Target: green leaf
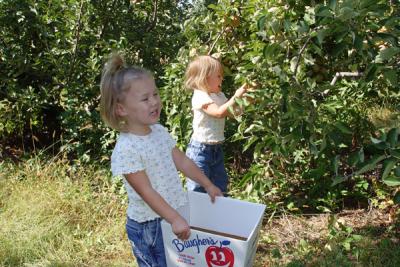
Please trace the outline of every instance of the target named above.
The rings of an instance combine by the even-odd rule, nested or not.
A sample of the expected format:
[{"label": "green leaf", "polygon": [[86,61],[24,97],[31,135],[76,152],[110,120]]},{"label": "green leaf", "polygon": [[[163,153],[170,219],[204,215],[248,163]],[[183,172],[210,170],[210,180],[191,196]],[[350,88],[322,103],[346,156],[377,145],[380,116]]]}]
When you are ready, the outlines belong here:
[{"label": "green leaf", "polygon": [[395,149],[397,150],[390,150],[390,155],[396,158],[400,159],[400,149]]},{"label": "green leaf", "polygon": [[388,60],[392,58],[392,57],[400,52],[400,48],[396,47],[391,47],[381,50],[375,59],[375,62],[378,63],[382,63],[386,60]]},{"label": "green leaf", "polygon": [[354,46],[357,51],[361,51],[362,49],[363,44],[363,40],[361,36],[357,34],[355,34],[355,37],[353,42]]},{"label": "green leaf", "polygon": [[352,134],[352,132],[350,128],[342,122],[340,121],[339,121],[335,123],[334,126],[339,129],[342,133],[347,134]]},{"label": "green leaf", "polygon": [[365,159],[364,150],[364,149],[362,146],[358,153],[359,155],[360,162],[363,163]]},{"label": "green leaf", "polygon": [[311,178],[312,179],[318,179],[322,177],[325,173],[325,169],[322,167],[320,167],[316,169],[311,169],[308,171],[307,172],[307,177]]},{"label": "green leaf", "polygon": [[281,30],[281,25],[279,21],[280,20],[273,20],[270,24],[270,26],[272,30],[274,33],[275,34],[279,33]]},{"label": "green leaf", "polygon": [[266,16],[264,15],[259,18],[261,19],[258,19],[257,24],[258,31],[260,31],[264,30],[266,20]]},{"label": "green leaf", "polygon": [[373,144],[378,144],[382,142],[383,141],[385,140],[378,139],[373,137],[370,137],[370,141],[371,140]]},{"label": "green leaf", "polygon": [[345,42],[341,42],[337,44],[333,47],[332,52],[332,56],[334,57],[338,57],[338,55],[339,55],[345,50],[347,46]]},{"label": "green leaf", "polygon": [[360,6],[361,10],[362,9],[366,8],[372,5],[376,5],[377,1],[376,3],[376,0],[362,0]]},{"label": "green leaf", "polygon": [[252,136],[245,144],[242,151],[244,152],[245,151],[256,141],[258,140],[258,137],[256,136]]},{"label": "green leaf", "polygon": [[394,170],[394,172],[395,176],[400,177],[400,167],[396,167]]},{"label": "green leaf", "polygon": [[386,140],[386,135],[382,135],[382,137],[380,137],[384,140],[373,138],[373,137],[370,138],[372,142],[373,147],[374,147],[380,150],[384,150],[390,147],[389,142],[388,144],[385,140]]},{"label": "green leaf", "polygon": [[322,7],[318,9],[315,15],[319,17],[333,17],[333,15],[331,11],[328,7],[324,6],[322,6]]},{"label": "green leaf", "polygon": [[398,85],[398,79],[397,74],[395,70],[388,70],[383,72],[384,78],[388,81],[390,85],[394,86]]},{"label": "green leaf", "polygon": [[372,145],[376,148],[380,150],[385,150],[389,148],[390,147],[389,143],[385,142],[386,141],[382,141],[380,142]]},{"label": "green leaf", "polygon": [[267,45],[264,47],[263,52],[264,57],[271,59],[276,58],[277,54],[279,53],[282,48],[279,44],[273,43],[274,44]]},{"label": "green leaf", "polygon": [[335,173],[336,176],[338,176],[338,172],[339,164],[340,155],[336,155],[334,159],[333,160],[333,169]]},{"label": "green leaf", "polygon": [[386,185],[391,186],[400,186],[400,178],[398,177],[392,176],[390,176],[383,180],[383,181]]},{"label": "green leaf", "polygon": [[395,195],[393,199],[394,204],[400,204],[400,191],[398,191]]},{"label": "green leaf", "polygon": [[279,249],[275,248],[273,249],[272,249],[271,253],[273,258],[277,259],[281,259],[282,257],[281,253],[280,253]]},{"label": "green leaf", "polygon": [[377,33],[375,38],[373,38],[373,42],[374,40],[376,43],[376,39],[380,40],[384,40],[382,41],[392,44],[392,46],[397,46],[398,39],[397,36],[394,35],[389,33],[388,33],[381,32]]},{"label": "green leaf", "polygon": [[325,29],[320,29],[322,30],[318,30],[317,33],[317,38],[319,43],[322,44],[325,37],[329,35],[329,31]]},{"label": "green leaf", "polygon": [[356,166],[356,164],[360,162],[360,158],[359,153],[358,151],[355,152],[350,154],[348,158],[348,164],[352,167]]},{"label": "green leaf", "polygon": [[384,169],[382,176],[383,181],[389,174],[395,165],[398,161],[399,160],[393,159],[388,159],[384,161],[383,166],[383,171]]},{"label": "green leaf", "polygon": [[334,177],[331,184],[332,187],[343,182],[348,180],[348,179],[342,176],[336,176],[338,177]]},{"label": "green leaf", "polygon": [[373,158],[365,163],[359,170],[355,172],[355,175],[359,175],[368,171],[375,169],[377,164],[378,163],[386,158],[386,156],[384,155],[377,156],[373,157]]},{"label": "green leaf", "polygon": [[392,148],[396,147],[398,139],[399,132],[399,128],[393,128],[388,132],[387,136],[387,140]]},{"label": "green leaf", "polygon": [[328,5],[331,10],[335,10],[336,9],[337,1],[338,0],[329,0],[329,4]]},{"label": "green leaf", "polygon": [[366,81],[372,81],[376,76],[378,70],[378,66],[375,64],[369,64],[365,73],[366,73]]},{"label": "green leaf", "polygon": [[320,153],[326,148],[327,144],[327,139],[325,135],[324,136],[322,140],[322,142],[319,149],[319,153]]},{"label": "green leaf", "polygon": [[359,13],[355,11],[351,8],[347,6],[345,6],[339,10],[339,13],[338,18],[341,20],[346,21],[351,19],[359,15]]}]

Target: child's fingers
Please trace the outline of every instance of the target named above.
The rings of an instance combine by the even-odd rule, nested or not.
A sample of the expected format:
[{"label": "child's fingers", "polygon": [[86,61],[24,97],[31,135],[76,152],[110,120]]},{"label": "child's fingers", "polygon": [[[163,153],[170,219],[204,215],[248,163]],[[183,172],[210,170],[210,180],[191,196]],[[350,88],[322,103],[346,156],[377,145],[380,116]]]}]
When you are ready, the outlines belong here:
[{"label": "child's fingers", "polygon": [[250,82],[249,82],[247,87],[247,91],[255,91],[257,87],[258,89],[259,85],[257,82],[252,81]]},{"label": "child's fingers", "polygon": [[239,89],[240,90],[246,90],[248,86],[247,82],[246,84],[245,82],[244,85],[243,83]]},{"label": "child's fingers", "polygon": [[189,228],[188,230],[182,233],[177,237],[182,240],[186,240],[189,239],[191,233]]},{"label": "child's fingers", "polygon": [[214,203],[215,201],[215,197],[216,199],[217,193],[215,192],[210,192],[209,196],[210,195],[211,202]]}]

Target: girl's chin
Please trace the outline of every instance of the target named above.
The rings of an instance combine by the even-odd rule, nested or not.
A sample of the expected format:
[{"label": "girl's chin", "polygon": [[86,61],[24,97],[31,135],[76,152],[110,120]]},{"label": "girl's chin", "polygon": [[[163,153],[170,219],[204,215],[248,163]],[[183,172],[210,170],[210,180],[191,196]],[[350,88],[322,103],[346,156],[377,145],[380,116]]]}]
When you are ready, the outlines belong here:
[{"label": "girl's chin", "polygon": [[153,116],[151,116],[150,119],[152,123],[153,124],[158,123],[158,122],[160,118],[160,117],[158,114],[157,116],[155,115]]}]

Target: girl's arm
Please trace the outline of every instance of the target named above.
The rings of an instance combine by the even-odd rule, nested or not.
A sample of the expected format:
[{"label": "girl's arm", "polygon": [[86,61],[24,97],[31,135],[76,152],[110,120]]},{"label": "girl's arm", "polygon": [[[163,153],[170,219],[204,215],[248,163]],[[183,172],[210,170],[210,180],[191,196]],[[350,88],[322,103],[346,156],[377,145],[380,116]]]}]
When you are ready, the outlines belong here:
[{"label": "girl's arm", "polygon": [[237,103],[235,103],[235,98],[237,98],[241,97],[246,93],[247,89],[247,84],[243,84],[240,88],[236,90],[235,94],[226,102],[223,105],[219,106],[217,104],[213,103],[204,106],[203,109],[205,113],[211,116],[218,118],[222,118],[232,115],[229,111],[229,107],[233,106]]},{"label": "girl's arm", "polygon": [[172,156],[176,167],[180,171],[186,176],[190,178],[201,185],[206,190],[210,197],[212,202],[214,202],[216,196],[223,196],[223,195],[219,188],[214,185],[195,163],[176,147],[172,150]]},{"label": "girl's arm", "polygon": [[172,225],[172,230],[176,236],[180,239],[185,240],[189,238],[190,234],[190,228],[188,224],[184,218],[164,200],[158,192],[153,189],[147,175],[144,171],[140,171],[124,175],[128,182],[132,187],[151,208],[159,215]]}]

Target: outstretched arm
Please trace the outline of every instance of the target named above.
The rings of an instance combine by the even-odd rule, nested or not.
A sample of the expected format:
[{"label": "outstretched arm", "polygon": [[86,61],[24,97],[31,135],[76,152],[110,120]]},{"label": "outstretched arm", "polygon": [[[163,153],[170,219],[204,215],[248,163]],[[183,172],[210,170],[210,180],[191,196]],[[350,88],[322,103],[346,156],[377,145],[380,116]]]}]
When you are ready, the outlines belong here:
[{"label": "outstretched arm", "polygon": [[128,182],[132,187],[151,208],[159,215],[171,224],[172,228],[172,231],[176,234],[179,239],[185,240],[189,238],[190,234],[190,228],[188,224],[184,218],[164,200],[158,192],[153,189],[147,175],[144,171],[140,171],[124,175]]},{"label": "outstretched arm", "polygon": [[243,96],[243,94],[245,94],[247,90],[247,84],[243,84],[240,88],[236,90],[235,94],[226,102],[223,105],[219,106],[217,104],[213,103],[204,106],[203,108],[204,112],[213,117],[220,118],[222,118],[233,115],[229,112],[229,107],[233,107],[236,103],[234,98],[239,98]]},{"label": "outstretched arm", "polygon": [[212,202],[214,202],[216,196],[223,196],[223,195],[219,188],[214,185],[195,163],[176,147],[175,147],[172,152],[173,159],[176,166],[178,170],[182,172],[185,176],[189,177],[193,180],[200,184],[206,190],[210,197]]}]

